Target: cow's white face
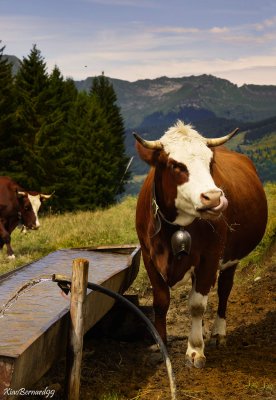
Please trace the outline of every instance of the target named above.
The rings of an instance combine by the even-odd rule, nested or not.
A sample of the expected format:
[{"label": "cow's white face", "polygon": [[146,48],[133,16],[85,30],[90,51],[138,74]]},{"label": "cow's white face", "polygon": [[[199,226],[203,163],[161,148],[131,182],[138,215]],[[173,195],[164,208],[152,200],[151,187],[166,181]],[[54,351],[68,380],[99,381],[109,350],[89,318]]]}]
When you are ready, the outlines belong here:
[{"label": "cow's white face", "polygon": [[35,221],[35,227],[37,230],[40,226],[40,224],[38,218],[38,212],[41,205],[41,201],[40,194],[36,195],[32,195],[28,193],[28,197],[32,206],[35,216],[36,220]]},{"label": "cow's white face", "polygon": [[176,125],[167,131],[160,140],[166,153],[168,154],[169,158],[174,160],[178,163],[182,164],[187,167],[188,181],[181,183],[177,186],[177,196],[175,200],[175,204],[178,214],[174,222],[180,225],[185,226],[191,223],[196,217],[209,218],[217,217],[227,206],[227,201],[221,189],[216,186],[210,172],[210,163],[214,154],[206,144],[206,139],[199,134],[189,125],[185,125],[179,121]]}]

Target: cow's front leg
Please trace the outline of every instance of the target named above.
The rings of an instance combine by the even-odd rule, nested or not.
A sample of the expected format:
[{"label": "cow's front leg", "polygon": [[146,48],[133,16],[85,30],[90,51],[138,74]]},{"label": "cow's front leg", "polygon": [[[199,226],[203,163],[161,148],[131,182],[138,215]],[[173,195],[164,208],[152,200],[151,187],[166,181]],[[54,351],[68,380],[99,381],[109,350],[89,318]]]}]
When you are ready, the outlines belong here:
[{"label": "cow's front leg", "polygon": [[145,266],[152,286],[153,296],[153,306],[155,317],[155,322],[154,322],[156,329],[164,342],[165,344],[167,340],[166,323],[166,318],[169,307],[170,301],[170,292],[169,287],[161,273],[157,271],[155,265],[151,259],[146,252],[142,249],[143,257]]},{"label": "cow's front leg", "polygon": [[165,344],[167,341],[166,316],[169,308],[170,300],[170,294],[168,285],[160,279],[160,286],[155,286],[153,289],[153,305],[155,316],[155,326]]},{"label": "cow's front leg", "polygon": [[0,237],[1,239],[0,244],[0,248],[2,248],[4,244],[6,244],[7,250],[7,254],[9,259],[14,259],[15,257],[13,250],[10,243],[11,241],[11,237],[7,230],[5,229],[4,225],[1,220],[0,225]]},{"label": "cow's front leg", "polygon": [[203,368],[205,364],[206,360],[204,353],[203,325],[202,327],[203,316],[206,309],[208,297],[207,295],[203,295],[196,291],[194,284],[189,296],[188,303],[190,312],[192,319],[191,330],[188,339],[188,345],[186,355],[186,365],[191,366],[198,368]]},{"label": "cow's front leg", "polygon": [[10,239],[6,244],[7,249],[7,253],[8,257],[10,260],[15,259],[15,255],[11,246],[10,241]]}]

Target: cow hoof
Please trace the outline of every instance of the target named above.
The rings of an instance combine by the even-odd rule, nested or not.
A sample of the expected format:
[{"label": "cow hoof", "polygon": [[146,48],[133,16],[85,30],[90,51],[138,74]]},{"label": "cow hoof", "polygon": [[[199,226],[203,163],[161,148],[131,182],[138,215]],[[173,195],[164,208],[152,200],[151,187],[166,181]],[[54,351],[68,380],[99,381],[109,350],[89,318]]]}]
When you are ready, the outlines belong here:
[{"label": "cow hoof", "polygon": [[185,361],[186,366],[188,367],[203,368],[204,368],[206,361],[206,357],[203,355],[196,355],[196,353],[192,353],[192,355],[190,355],[186,354]]},{"label": "cow hoof", "polygon": [[217,334],[218,335],[214,335],[210,338],[209,345],[211,347],[221,347],[226,346],[226,337],[225,335],[221,335]]},{"label": "cow hoof", "polygon": [[224,335],[218,335],[217,341],[217,345],[218,347],[222,347],[226,346],[226,336]]},{"label": "cow hoof", "polygon": [[15,255],[13,253],[12,255],[8,255],[8,259],[11,260],[15,259]]}]

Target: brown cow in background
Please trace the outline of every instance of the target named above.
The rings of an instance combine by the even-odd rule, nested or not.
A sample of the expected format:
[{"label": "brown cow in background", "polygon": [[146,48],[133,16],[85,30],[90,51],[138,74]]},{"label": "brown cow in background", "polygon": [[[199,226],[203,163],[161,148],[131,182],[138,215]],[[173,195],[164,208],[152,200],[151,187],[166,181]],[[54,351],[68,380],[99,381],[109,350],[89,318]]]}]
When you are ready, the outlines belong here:
[{"label": "brown cow in background", "polygon": [[49,199],[52,195],[47,195],[36,192],[26,191],[10,178],[3,175],[0,179],[0,250],[6,243],[8,258],[15,258],[15,256],[10,243],[11,241],[11,234],[18,225],[22,225],[28,229],[38,229],[40,225],[38,218],[38,212],[42,201]]},{"label": "brown cow in background", "polygon": [[147,141],[135,134],[137,141],[136,145],[140,157],[152,167],[141,190],[137,203],[136,226],[144,261],[153,288],[153,305],[155,313],[155,325],[163,340],[166,341],[166,316],[170,301],[170,288],[187,276],[192,278],[192,287],[188,301],[192,322],[186,354],[186,364],[200,368],[205,365],[204,344],[202,328],[202,321],[210,289],[214,285],[219,271],[218,284],[218,293],[219,301],[217,315],[211,335],[219,342],[226,338],[226,310],[227,302],[233,283],[234,274],[239,260],[253,250],[263,237],[267,220],[267,204],[264,191],[253,164],[247,157],[220,146],[232,137],[237,130],[222,138],[216,139],[207,139],[203,137],[190,126],[179,121],[172,127],[158,141]]}]

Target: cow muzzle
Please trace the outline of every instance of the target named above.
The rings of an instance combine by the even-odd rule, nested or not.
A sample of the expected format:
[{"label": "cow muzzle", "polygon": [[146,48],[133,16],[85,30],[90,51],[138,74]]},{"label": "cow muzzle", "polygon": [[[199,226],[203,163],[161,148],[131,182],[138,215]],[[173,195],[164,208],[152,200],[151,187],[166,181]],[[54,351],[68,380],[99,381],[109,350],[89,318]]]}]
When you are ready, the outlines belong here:
[{"label": "cow muzzle", "polygon": [[209,215],[217,216],[221,214],[221,212],[225,210],[226,209],[228,205],[228,201],[224,195],[221,191],[211,191],[203,193],[202,193],[200,197],[201,202],[204,206],[197,208],[197,211],[201,213],[206,213]]},{"label": "cow muzzle", "polygon": [[36,224],[33,224],[27,227],[27,229],[32,230],[38,230],[40,226],[40,224],[38,223],[34,223]]},{"label": "cow muzzle", "polygon": [[26,233],[28,231],[35,230],[39,230],[37,229],[39,228],[34,225],[29,226],[23,225],[22,230],[22,232]]}]

